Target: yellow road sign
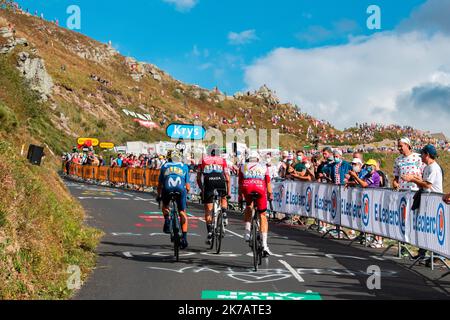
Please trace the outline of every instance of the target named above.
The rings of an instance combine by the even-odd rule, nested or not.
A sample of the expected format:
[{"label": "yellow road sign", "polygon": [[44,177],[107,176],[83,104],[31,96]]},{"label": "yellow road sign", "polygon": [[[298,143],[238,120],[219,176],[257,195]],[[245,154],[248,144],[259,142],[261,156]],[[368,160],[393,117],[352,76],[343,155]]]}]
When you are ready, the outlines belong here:
[{"label": "yellow road sign", "polygon": [[115,147],[116,146],[112,143],[100,143],[100,148],[105,149],[111,149]]},{"label": "yellow road sign", "polygon": [[79,138],[77,141],[77,142],[79,145],[83,145],[88,141],[90,140],[92,142],[92,146],[94,146],[94,147],[99,145],[99,140],[94,138]]}]

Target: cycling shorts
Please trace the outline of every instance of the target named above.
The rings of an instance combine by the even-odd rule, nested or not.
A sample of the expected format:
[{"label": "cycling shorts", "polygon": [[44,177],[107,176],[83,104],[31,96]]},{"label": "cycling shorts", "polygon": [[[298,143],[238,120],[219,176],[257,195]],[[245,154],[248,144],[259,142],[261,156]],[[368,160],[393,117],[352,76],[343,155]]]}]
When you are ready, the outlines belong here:
[{"label": "cycling shorts", "polygon": [[175,190],[167,190],[163,189],[162,194],[162,202],[165,207],[169,206],[170,205],[171,197],[171,192],[178,192],[180,195],[176,197],[176,202],[178,211],[186,211],[187,205],[187,192],[185,188],[181,189],[182,188]]},{"label": "cycling shorts", "polygon": [[248,187],[243,187],[242,190],[247,206],[251,205],[252,201],[252,193],[256,193],[259,194],[259,198],[254,202],[256,202],[255,204],[258,209],[260,213],[267,211],[267,205],[268,199],[267,194],[267,190],[264,190],[261,188],[253,186],[246,186]]},{"label": "cycling shorts", "polygon": [[220,197],[226,197],[227,193],[227,186],[225,178],[222,173],[213,173],[204,175],[204,185],[203,204],[212,204],[214,201],[214,190],[218,191]]}]

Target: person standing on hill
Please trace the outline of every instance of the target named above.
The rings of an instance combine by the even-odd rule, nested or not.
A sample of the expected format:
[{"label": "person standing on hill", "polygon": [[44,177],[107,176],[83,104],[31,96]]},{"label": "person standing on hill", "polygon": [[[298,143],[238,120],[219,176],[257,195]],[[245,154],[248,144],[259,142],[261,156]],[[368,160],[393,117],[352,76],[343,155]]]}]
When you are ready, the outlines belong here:
[{"label": "person standing on hill", "polygon": [[404,190],[417,191],[420,189],[415,182],[409,181],[405,181],[403,177],[411,175],[421,177],[423,173],[424,166],[420,154],[412,152],[412,146],[411,142],[409,138],[403,138],[398,141],[398,150],[401,155],[395,160],[394,169],[394,175],[393,188],[397,190]]}]

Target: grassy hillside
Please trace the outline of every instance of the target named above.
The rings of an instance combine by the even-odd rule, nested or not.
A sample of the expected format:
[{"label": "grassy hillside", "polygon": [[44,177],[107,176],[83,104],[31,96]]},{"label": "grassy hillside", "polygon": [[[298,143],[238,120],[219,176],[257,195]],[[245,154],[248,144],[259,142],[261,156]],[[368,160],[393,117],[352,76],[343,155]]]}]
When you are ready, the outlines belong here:
[{"label": "grassy hillside", "polygon": [[[27,87],[14,66],[11,56],[0,56],[0,195],[0,287],[0,299],[59,299],[68,298],[71,293],[66,284],[69,275],[66,272],[69,265],[76,265],[80,267],[84,279],[95,264],[94,250],[100,235],[97,231],[86,227],[83,223],[84,219],[84,212],[80,205],[72,199],[57,174],[58,158],[53,156],[50,150],[61,153],[71,143],[71,139],[51,124],[48,104],[39,103],[37,95]],[[47,155],[41,167],[32,166],[20,155],[22,144],[26,147],[31,143],[46,144],[51,148],[45,151]]]},{"label": "grassy hillside", "polygon": [[84,280],[95,264],[95,256],[94,252],[99,234],[94,230],[83,226],[84,214],[79,204],[73,200],[53,169],[32,166],[26,163],[22,157],[17,156],[18,150],[12,147],[12,143],[5,141],[0,141],[0,191],[2,195],[0,206],[0,299],[59,299],[68,298],[72,292],[67,288],[68,273],[66,273],[68,266],[73,265],[80,267]]}]

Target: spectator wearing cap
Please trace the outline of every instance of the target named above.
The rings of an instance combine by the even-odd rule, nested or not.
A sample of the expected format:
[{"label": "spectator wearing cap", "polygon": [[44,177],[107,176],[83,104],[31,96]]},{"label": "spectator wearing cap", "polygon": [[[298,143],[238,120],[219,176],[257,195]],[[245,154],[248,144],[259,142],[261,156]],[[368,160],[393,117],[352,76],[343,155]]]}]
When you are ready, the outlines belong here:
[{"label": "spectator wearing cap", "polygon": [[295,173],[294,164],[294,155],[291,153],[290,152],[287,158],[287,163],[285,177],[287,179],[293,179],[293,174]]},{"label": "spectator wearing cap", "polygon": [[357,184],[363,188],[378,188],[380,187],[381,179],[379,174],[377,171],[377,163],[375,160],[371,159],[370,160],[366,162],[366,164],[367,174],[363,177],[361,177],[355,172],[353,170],[349,172],[350,176],[354,179]]},{"label": "spectator wearing cap", "polygon": [[331,168],[331,176],[333,184],[340,185],[345,185],[346,181],[346,176],[352,169],[352,167],[350,163],[346,161],[342,158],[343,155],[341,150],[337,149],[335,149],[333,153],[334,155],[334,163],[332,167]]},{"label": "spectator wearing cap", "polygon": [[346,184],[346,187],[353,187],[357,185],[357,183],[355,179],[352,175],[352,173],[356,174],[359,178],[364,178],[364,175],[368,172],[364,171],[363,173],[363,163],[361,159],[356,157],[354,157],[351,163],[352,167],[352,168],[351,172],[350,170],[348,176],[348,180]]},{"label": "spectator wearing cap", "polygon": [[402,179],[407,182],[411,182],[419,186],[422,190],[426,192],[430,192],[443,193],[443,172],[436,160],[438,156],[436,148],[432,145],[426,145],[421,151],[421,156],[422,162],[427,165],[423,171],[423,176],[421,176],[410,174],[403,175]]},{"label": "spectator wearing cap", "polygon": [[420,190],[416,183],[409,181],[405,181],[402,177],[409,176],[416,176],[421,177],[423,173],[424,166],[422,160],[421,155],[412,151],[412,146],[411,142],[409,138],[403,138],[398,141],[398,150],[401,155],[395,160],[394,169],[394,175],[393,188],[395,189],[416,191]]}]

